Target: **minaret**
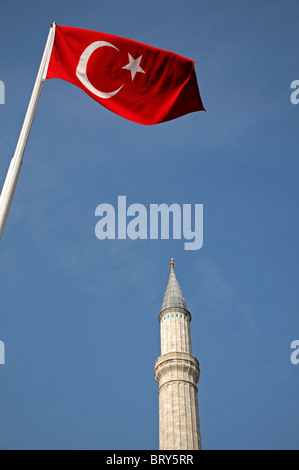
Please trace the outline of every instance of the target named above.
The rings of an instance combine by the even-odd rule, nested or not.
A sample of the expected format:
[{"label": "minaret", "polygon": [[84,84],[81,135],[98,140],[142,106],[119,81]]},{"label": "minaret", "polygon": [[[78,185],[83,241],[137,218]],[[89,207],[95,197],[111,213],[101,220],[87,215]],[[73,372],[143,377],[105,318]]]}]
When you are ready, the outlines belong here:
[{"label": "minaret", "polygon": [[198,403],[197,388],[200,372],[198,360],[192,355],[191,340],[191,331],[190,327],[191,317],[174,271],[174,259],[171,259],[171,268],[170,275],[159,317],[161,337],[161,355],[155,363],[155,378],[159,386],[159,450],[201,450],[201,442]]}]

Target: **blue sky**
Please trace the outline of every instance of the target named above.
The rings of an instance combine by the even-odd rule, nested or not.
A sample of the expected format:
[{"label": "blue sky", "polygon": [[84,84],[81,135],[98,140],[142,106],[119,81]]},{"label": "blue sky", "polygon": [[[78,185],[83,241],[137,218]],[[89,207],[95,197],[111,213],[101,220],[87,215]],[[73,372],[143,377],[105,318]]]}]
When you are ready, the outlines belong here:
[{"label": "blue sky", "polygon": [[[0,338],[6,346],[6,366],[0,366],[0,449],[158,449],[158,393],[153,374],[154,363],[160,353],[158,316],[169,274],[169,259],[176,257],[176,273],[192,316],[193,353],[200,360],[202,375],[199,384],[199,403],[203,445],[205,449],[298,449],[299,408],[298,403],[299,367],[290,363],[290,343],[299,337],[298,302],[298,107],[290,103],[290,83],[299,79],[297,44],[299,6],[297,0],[205,1],[80,1],[24,2],[12,0],[3,7],[0,16],[0,78],[6,86],[6,104],[0,106],[0,182],[1,186],[17,141],[51,22],[120,35],[194,59],[200,89],[207,113],[196,113],[153,127],[140,126],[111,113],[71,84],[56,79],[45,82],[24,159],[24,164],[0,250]],[[118,195],[126,195],[129,203],[204,204],[204,245],[200,251],[185,251],[183,240],[98,240],[95,236],[95,208],[102,203],[116,204]]]}]

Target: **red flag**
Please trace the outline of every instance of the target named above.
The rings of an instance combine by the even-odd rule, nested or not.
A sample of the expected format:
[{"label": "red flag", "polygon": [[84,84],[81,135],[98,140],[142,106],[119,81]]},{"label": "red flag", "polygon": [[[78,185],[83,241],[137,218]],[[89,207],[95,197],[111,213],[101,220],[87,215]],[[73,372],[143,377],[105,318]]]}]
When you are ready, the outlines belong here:
[{"label": "red flag", "polygon": [[194,62],[176,54],[151,47],[134,41],[111,35],[93,31],[63,26],[56,26],[55,40],[47,74],[47,78],[59,78],[72,83],[82,89],[102,105],[119,115],[141,124],[151,125],[177,118],[188,113],[205,110],[199,92],[194,66]]}]

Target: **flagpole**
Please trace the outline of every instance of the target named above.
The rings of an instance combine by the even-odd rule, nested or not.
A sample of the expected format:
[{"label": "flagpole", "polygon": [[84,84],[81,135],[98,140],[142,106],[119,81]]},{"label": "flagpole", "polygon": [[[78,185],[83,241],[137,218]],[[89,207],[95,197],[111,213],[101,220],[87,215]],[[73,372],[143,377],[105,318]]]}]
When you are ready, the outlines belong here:
[{"label": "flagpole", "polygon": [[18,180],[22,165],[23,157],[33,121],[43,84],[46,78],[48,67],[54,42],[56,25],[54,21],[51,25],[48,37],[33,90],[19,138],[14,155],[11,161],[0,197],[0,240],[1,240],[11,205]]}]

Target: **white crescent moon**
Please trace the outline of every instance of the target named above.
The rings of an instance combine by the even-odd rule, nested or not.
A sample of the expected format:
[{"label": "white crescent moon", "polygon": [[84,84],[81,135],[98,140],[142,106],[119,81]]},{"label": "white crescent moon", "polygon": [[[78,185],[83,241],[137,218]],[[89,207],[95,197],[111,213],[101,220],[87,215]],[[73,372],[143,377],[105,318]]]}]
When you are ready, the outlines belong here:
[{"label": "white crescent moon", "polygon": [[119,51],[114,45],[108,42],[102,41],[98,41],[91,44],[86,48],[81,56],[77,67],[76,74],[77,77],[84,86],[95,95],[103,99],[107,99],[112,97],[118,93],[122,89],[123,85],[118,89],[114,91],[107,93],[100,91],[93,86],[90,82],[87,76],[87,67],[88,61],[93,52],[97,49],[105,46],[114,48]]}]

